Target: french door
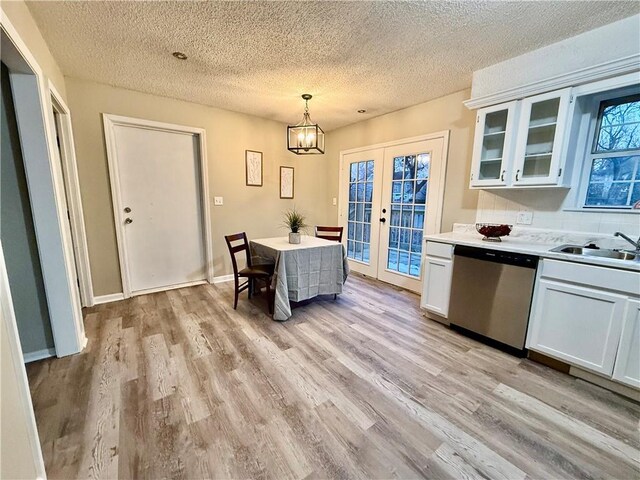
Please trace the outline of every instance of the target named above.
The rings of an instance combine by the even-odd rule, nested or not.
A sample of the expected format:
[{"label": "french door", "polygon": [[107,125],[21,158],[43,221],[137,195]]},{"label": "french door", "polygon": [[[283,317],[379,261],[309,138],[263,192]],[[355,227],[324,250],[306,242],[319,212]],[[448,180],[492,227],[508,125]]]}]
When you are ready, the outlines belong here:
[{"label": "french door", "polygon": [[421,291],[424,233],[438,233],[440,228],[447,136],[443,134],[434,138],[404,142],[351,152],[344,152],[342,156],[340,219],[347,232],[346,238],[347,256],[352,270],[416,292]]}]

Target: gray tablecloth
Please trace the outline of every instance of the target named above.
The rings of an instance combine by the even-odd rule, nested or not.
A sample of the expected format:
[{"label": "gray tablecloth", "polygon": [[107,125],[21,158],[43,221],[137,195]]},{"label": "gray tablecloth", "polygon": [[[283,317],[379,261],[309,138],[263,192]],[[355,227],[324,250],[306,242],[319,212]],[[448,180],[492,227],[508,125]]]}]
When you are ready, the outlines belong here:
[{"label": "gray tablecloth", "polygon": [[309,236],[302,236],[300,244],[296,245],[289,244],[287,237],[283,237],[254,240],[250,242],[253,257],[258,257],[263,260],[274,261],[275,269],[272,286],[275,292],[274,310],[273,319],[281,321],[286,320],[292,316],[290,301],[296,302],[312,298],[318,295],[333,294],[339,294],[348,275],[349,269],[344,246],[339,243]]}]

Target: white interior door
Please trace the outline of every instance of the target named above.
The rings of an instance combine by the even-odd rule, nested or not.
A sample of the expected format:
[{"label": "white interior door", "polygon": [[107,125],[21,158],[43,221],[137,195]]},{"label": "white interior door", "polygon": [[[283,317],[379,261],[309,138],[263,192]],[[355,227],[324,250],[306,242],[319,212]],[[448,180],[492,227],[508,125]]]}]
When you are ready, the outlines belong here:
[{"label": "white interior door", "polygon": [[203,228],[202,197],[199,166],[198,139],[193,133],[187,133],[116,124],[113,128],[113,146],[115,150],[119,203],[115,222],[120,222],[124,250],[125,270],[130,294],[136,294],[204,281],[206,277],[205,237]]},{"label": "white interior door", "polygon": [[351,270],[377,278],[379,244],[379,218],[382,185],[383,161],[384,149],[374,149],[360,152],[343,155],[342,177],[346,183],[342,189],[341,205],[346,205],[346,210],[341,213],[341,224],[347,232],[347,254]]},{"label": "white interior door", "polygon": [[392,284],[417,292],[421,292],[424,234],[440,233],[442,197],[444,186],[446,135],[418,141],[409,141],[358,152],[343,154],[342,174],[341,215],[342,223],[347,229],[347,254],[352,270],[371,276]]}]

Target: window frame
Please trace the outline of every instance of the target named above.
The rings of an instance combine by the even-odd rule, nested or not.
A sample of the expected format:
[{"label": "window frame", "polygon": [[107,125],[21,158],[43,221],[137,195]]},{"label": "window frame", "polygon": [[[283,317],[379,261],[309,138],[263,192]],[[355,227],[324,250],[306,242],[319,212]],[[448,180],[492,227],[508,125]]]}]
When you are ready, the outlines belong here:
[{"label": "window frame", "polygon": [[[577,169],[579,173],[576,189],[577,193],[575,197],[575,210],[586,212],[596,212],[629,213],[640,214],[640,209],[634,209],[633,205],[625,206],[607,206],[603,205],[591,206],[586,204],[593,160],[597,158],[605,158],[631,156],[640,156],[640,149],[596,152],[598,138],[596,136],[601,126],[603,109],[615,104],[615,100],[622,100],[618,103],[623,103],[623,99],[631,97],[640,96],[640,84],[635,84],[591,95],[587,106],[588,124],[586,130],[586,137],[583,144],[584,148],[583,153],[576,158],[578,162]],[[632,178],[630,181],[632,190],[637,181]],[[640,168],[639,164],[636,168]]]},{"label": "window frame", "polygon": [[[627,100],[636,101],[640,101],[640,92],[638,93],[633,93],[626,95],[615,96],[615,97],[600,101],[597,116],[596,126],[593,132],[593,141],[591,147],[590,153],[594,155],[598,155],[597,146],[599,138],[596,137],[595,133],[600,131],[602,124],[602,115],[605,109],[611,106],[619,105],[630,102]],[[638,149],[622,150],[611,150],[604,152],[599,153],[612,153],[631,152],[640,151],[640,146]]]}]

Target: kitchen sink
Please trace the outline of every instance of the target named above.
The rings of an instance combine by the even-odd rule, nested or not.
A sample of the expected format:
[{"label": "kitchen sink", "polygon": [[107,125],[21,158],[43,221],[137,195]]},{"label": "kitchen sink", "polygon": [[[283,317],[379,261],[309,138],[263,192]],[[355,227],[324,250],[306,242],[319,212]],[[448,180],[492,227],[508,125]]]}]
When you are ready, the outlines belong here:
[{"label": "kitchen sink", "polygon": [[607,249],[590,248],[574,245],[563,245],[550,250],[553,252],[566,253],[576,255],[592,257],[598,257],[623,260],[630,261],[635,261],[639,256],[633,253],[624,251]]}]

